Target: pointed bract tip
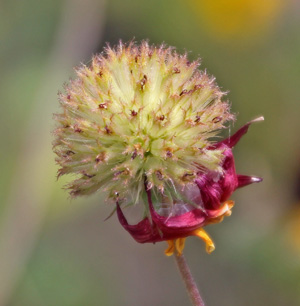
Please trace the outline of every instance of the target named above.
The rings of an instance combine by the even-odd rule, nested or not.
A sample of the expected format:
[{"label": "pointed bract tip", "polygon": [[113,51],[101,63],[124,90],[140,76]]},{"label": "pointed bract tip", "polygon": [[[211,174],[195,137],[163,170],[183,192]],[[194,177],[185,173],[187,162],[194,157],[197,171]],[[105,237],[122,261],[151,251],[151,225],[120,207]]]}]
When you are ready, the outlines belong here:
[{"label": "pointed bract tip", "polygon": [[264,117],[262,116],[259,117],[250,121],[240,128],[235,134],[220,142],[215,145],[214,148],[217,148],[221,146],[222,144],[227,146],[230,148],[232,148],[238,143],[242,136],[246,134],[251,124],[254,123],[262,121],[264,121]]},{"label": "pointed bract tip", "polygon": [[240,188],[248,185],[254,183],[258,183],[262,181],[263,179],[260,177],[253,176],[241,175],[237,175],[238,181],[238,188]]},{"label": "pointed bract tip", "polygon": [[264,121],[264,117],[262,116],[259,117],[254,119],[247,124],[250,124],[252,123]]},{"label": "pointed bract tip", "polygon": [[252,182],[254,183],[258,183],[264,180],[262,179],[264,178],[252,176],[251,179]]}]

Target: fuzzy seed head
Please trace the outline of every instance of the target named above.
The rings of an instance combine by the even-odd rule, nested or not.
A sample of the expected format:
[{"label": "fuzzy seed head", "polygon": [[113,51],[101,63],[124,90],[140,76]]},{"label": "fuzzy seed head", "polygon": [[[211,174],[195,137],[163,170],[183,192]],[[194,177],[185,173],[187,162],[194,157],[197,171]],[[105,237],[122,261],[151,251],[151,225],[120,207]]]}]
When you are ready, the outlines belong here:
[{"label": "fuzzy seed head", "polygon": [[205,71],[198,70],[199,61],[189,62],[186,55],[178,55],[172,47],[159,46],[149,46],[147,41],[138,46],[133,43],[126,45],[121,43],[115,48],[107,47],[104,53],[93,57],[90,66],[81,65],[76,71],[77,77],[65,86],[65,93],[58,95],[63,112],[55,115],[58,125],[55,131],[54,151],[57,155],[57,163],[61,166],[58,176],[71,173],[78,175],[76,179],[68,185],[72,196],[92,194],[100,189],[107,192],[108,198],[126,199],[128,204],[134,204],[142,201],[145,196],[145,187],[153,190],[155,201],[169,205],[176,199],[180,200],[199,172],[214,171],[222,173],[223,150],[208,150],[212,143],[211,139],[216,136],[225,123],[233,119],[233,115],[229,111],[229,104],[221,100],[223,95],[212,77],[208,76]]}]

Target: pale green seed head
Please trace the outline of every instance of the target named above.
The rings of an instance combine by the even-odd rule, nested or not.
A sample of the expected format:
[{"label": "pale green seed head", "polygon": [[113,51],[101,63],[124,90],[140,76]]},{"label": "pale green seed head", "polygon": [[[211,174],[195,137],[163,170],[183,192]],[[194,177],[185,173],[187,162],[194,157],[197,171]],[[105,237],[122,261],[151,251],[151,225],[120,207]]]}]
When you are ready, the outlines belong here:
[{"label": "pale green seed head", "polygon": [[229,111],[229,103],[221,101],[223,94],[215,83],[214,78],[209,77],[205,71],[197,70],[200,61],[188,62],[186,55],[178,55],[172,48],[163,46],[158,47],[150,46],[144,41],[139,47],[133,43],[127,46],[121,43],[115,49],[107,48],[103,54],[94,56],[90,66],[83,65],[76,69],[77,78],[69,83],[65,88],[65,93],[60,95],[60,103],[63,109],[63,113],[55,115],[58,125],[55,131],[54,149],[60,166],[59,175],[73,173],[79,176],[67,186],[73,196],[90,194],[101,189],[107,192],[109,198],[125,199],[134,204],[142,200],[145,190],[144,184],[151,188],[158,202],[172,202],[176,198],[181,199],[180,193],[191,184],[198,173],[209,170],[222,172],[222,150],[206,150],[212,144],[210,139],[217,135],[218,131],[224,127],[224,123],[234,118]]}]

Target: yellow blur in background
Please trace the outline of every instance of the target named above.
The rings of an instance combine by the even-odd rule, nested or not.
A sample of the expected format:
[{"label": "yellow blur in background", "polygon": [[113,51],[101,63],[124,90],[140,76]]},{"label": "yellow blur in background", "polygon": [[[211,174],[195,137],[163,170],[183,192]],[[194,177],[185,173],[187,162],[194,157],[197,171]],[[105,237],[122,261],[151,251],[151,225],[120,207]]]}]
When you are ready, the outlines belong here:
[{"label": "yellow blur in background", "polygon": [[217,39],[226,42],[232,43],[232,40],[243,40],[245,41],[255,39],[266,35],[276,23],[277,19],[283,12],[289,1],[277,0],[265,0],[261,1],[257,0],[217,0],[213,1],[207,0],[189,0],[199,20],[203,20],[207,30],[212,35]]}]

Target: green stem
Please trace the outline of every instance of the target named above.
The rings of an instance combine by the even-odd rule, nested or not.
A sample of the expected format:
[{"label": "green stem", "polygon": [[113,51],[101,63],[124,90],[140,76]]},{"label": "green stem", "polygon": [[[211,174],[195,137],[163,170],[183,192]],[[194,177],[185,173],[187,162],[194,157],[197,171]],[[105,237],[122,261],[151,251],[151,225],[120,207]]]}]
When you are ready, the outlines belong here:
[{"label": "green stem", "polygon": [[174,254],[176,263],[181,275],[190,299],[192,303],[192,305],[197,306],[205,306],[204,302],[200,295],[198,288],[192,275],[189,267],[185,259],[184,255],[178,255],[175,251]]}]

